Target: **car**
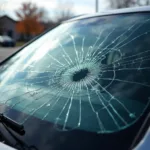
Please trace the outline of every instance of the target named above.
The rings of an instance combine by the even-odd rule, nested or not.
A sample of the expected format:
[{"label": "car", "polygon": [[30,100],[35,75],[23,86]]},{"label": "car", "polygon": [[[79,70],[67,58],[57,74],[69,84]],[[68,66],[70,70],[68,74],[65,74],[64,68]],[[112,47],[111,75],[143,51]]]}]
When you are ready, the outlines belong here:
[{"label": "car", "polygon": [[64,22],[52,30],[47,31],[26,44],[10,57],[1,62],[0,68],[0,123],[0,138],[3,143],[16,149],[45,150],[140,150],[149,150],[150,144],[150,131],[149,133],[150,117],[150,7],[143,7],[139,8],[125,9],[116,10],[90,15],[81,16]]},{"label": "car", "polygon": [[6,35],[0,35],[0,45],[4,47],[14,47],[16,44],[15,40],[14,40],[10,37]]}]

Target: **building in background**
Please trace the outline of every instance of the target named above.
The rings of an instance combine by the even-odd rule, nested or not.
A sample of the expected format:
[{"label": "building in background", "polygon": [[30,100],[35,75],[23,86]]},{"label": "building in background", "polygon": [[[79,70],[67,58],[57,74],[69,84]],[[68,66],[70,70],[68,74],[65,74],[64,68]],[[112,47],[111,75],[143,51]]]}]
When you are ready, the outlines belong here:
[{"label": "building in background", "polygon": [[0,16],[0,35],[7,35],[11,37],[15,40],[18,40],[20,36],[19,33],[17,33],[16,27],[17,21],[13,19],[6,15],[2,16]]}]

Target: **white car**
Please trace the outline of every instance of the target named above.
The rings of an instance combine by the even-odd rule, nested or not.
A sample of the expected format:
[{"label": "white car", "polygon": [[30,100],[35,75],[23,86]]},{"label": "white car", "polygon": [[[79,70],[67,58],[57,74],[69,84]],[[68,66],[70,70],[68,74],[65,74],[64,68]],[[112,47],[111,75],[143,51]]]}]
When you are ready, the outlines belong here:
[{"label": "white car", "polygon": [[16,43],[15,44],[15,40],[14,40],[10,37],[6,35],[0,35],[0,45],[6,47],[14,47]]}]

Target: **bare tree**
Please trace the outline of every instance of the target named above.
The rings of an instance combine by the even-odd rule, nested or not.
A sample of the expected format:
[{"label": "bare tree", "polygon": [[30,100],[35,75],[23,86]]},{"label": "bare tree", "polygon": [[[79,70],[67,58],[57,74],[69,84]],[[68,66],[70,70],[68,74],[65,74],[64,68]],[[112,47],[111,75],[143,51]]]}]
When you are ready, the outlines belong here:
[{"label": "bare tree", "polygon": [[110,7],[113,8],[126,8],[136,6],[141,6],[150,5],[150,0],[109,0],[110,4]]},{"label": "bare tree", "polygon": [[130,7],[134,5],[135,5],[135,0],[110,0],[110,7],[113,8],[125,8]]},{"label": "bare tree", "polygon": [[69,2],[59,2],[59,3],[56,10],[57,10],[57,20],[56,21],[60,23],[60,22],[70,19],[73,15],[73,3]]},{"label": "bare tree", "polygon": [[142,6],[150,5],[150,0],[137,0],[137,5]]}]

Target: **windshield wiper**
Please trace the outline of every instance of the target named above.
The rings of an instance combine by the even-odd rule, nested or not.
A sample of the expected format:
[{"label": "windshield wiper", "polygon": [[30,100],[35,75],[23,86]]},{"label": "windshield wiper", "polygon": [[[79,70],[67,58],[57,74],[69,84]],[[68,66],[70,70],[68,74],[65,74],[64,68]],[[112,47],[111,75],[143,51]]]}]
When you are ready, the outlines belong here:
[{"label": "windshield wiper", "polygon": [[3,114],[0,113],[0,123],[4,126],[7,131],[16,142],[16,144],[14,145],[11,143],[10,142],[3,134],[3,133],[0,132],[0,135],[1,133],[3,140],[4,138],[4,142],[5,142],[9,145],[20,150],[39,150],[36,147],[31,145],[32,146],[29,146],[24,142],[17,137],[16,135],[11,132],[11,130],[12,130],[21,135],[24,135],[25,133],[24,126],[16,122]]},{"label": "windshield wiper", "polygon": [[32,146],[28,146],[25,142],[20,139],[13,133],[11,131],[6,125],[2,123],[7,131],[10,135],[16,142],[16,144],[13,144],[9,142],[11,141],[7,139],[5,135],[2,134],[3,140],[4,138],[4,143],[7,142],[5,143],[19,150],[38,150],[35,146],[31,145]]},{"label": "windshield wiper", "polygon": [[4,115],[5,114],[0,113],[0,123],[4,124],[11,129],[21,135],[24,135],[25,133],[24,126],[18,123]]}]

